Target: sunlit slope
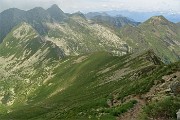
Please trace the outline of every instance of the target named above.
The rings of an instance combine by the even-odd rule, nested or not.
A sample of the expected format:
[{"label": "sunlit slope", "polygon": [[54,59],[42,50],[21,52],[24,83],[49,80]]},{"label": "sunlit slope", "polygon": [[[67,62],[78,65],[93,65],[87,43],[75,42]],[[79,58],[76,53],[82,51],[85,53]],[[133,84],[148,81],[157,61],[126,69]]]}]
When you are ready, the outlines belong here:
[{"label": "sunlit slope", "polygon": [[[44,79],[48,76],[53,61],[58,60],[64,57],[65,56],[61,49],[51,42],[44,41],[32,27],[26,23],[22,23],[16,27],[11,31],[0,45],[0,76],[1,80],[0,83],[1,95],[0,95],[2,105],[5,105],[10,106],[14,103],[18,103],[25,102],[26,100],[26,95],[30,93],[42,83]],[[45,66],[49,65],[49,68]]]},{"label": "sunlit slope", "polygon": [[125,41],[117,36],[114,31],[107,27],[94,23],[91,21],[85,19],[82,14],[76,14],[73,15],[63,23],[59,24],[60,23],[46,23],[49,29],[48,33],[45,37],[46,40],[54,42],[55,44],[64,50],[66,55],[78,55],[95,52],[100,51],[105,51],[110,52],[116,55],[123,55],[127,53],[132,51],[131,47],[128,46]]},{"label": "sunlit slope", "polygon": [[[160,81],[162,77],[167,74],[171,74],[179,69],[179,63],[169,66],[165,66],[159,59],[152,51],[149,51],[135,58],[131,57],[131,55],[128,55],[120,57],[115,57],[108,53],[103,52],[86,55],[79,56],[75,57],[67,57],[63,59],[58,62],[54,63],[54,69],[52,69],[51,74],[48,79],[44,80],[34,91],[26,95],[26,101],[23,105],[15,102],[11,106],[3,108],[10,112],[4,115],[2,114],[1,118],[8,119],[33,119],[86,119],[115,119],[120,115],[133,107],[139,103],[139,99],[134,98],[131,96],[141,96],[145,95],[143,99],[145,100],[147,96],[146,95],[156,82]],[[163,93],[162,99],[166,98],[170,95]]]}]

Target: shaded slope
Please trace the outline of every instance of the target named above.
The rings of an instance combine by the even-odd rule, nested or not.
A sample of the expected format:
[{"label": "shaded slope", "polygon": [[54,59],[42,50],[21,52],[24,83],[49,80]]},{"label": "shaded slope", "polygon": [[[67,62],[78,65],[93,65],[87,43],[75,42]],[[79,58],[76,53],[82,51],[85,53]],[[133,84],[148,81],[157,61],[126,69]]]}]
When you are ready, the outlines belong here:
[{"label": "shaded slope", "polygon": [[0,29],[1,27],[0,32],[0,44],[2,41],[10,31],[10,30],[18,24],[22,22],[24,19],[25,21],[25,11],[17,9],[9,9],[1,13],[0,14]]}]

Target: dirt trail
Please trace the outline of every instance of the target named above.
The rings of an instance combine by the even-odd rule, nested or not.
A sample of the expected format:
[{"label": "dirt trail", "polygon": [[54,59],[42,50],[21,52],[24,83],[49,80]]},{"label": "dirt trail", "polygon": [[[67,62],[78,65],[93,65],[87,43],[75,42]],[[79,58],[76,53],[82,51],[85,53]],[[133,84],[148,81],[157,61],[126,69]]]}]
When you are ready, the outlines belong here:
[{"label": "dirt trail", "polygon": [[[118,116],[117,120],[138,120],[139,113],[142,111],[142,108],[146,103],[147,102],[151,101],[156,100],[162,99],[163,96],[166,96],[166,92],[168,92],[172,89],[170,89],[170,85],[171,85],[180,78],[180,72],[179,71],[172,74],[168,75],[165,75],[161,78],[165,81],[164,82],[153,85],[149,91],[145,94],[141,95],[142,98],[146,98],[146,100],[144,99],[140,99],[138,96],[132,97],[129,99],[128,98],[128,102],[130,100],[137,100],[138,102],[134,107],[127,112],[123,114],[119,117]],[[163,119],[165,119],[164,117]]]},{"label": "dirt trail", "polygon": [[141,110],[142,110],[142,106],[144,106],[146,104],[144,100],[138,98],[138,97],[134,97],[130,99],[138,101],[137,102],[137,104],[131,109],[127,112],[123,114],[119,117],[118,116],[117,120],[137,120],[138,118],[138,116]]}]

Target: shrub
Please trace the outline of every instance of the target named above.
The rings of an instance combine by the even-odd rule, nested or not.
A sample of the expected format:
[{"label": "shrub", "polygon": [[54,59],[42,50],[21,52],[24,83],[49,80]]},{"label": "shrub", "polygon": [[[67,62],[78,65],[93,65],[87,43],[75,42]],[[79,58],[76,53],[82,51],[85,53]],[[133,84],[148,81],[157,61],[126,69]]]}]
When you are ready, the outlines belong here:
[{"label": "shrub", "polygon": [[143,119],[146,119],[148,117],[155,119],[158,118],[170,119],[174,118],[175,120],[176,116],[176,113],[180,107],[180,100],[178,98],[168,97],[158,102],[154,102],[148,105],[144,108],[144,115],[145,115],[147,116]]}]

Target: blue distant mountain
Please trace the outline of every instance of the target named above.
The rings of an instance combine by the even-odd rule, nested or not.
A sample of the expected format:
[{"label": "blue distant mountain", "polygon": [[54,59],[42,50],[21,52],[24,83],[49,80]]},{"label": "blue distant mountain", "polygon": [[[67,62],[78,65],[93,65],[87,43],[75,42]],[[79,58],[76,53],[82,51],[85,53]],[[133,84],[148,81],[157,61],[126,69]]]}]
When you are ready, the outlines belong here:
[{"label": "blue distant mountain", "polygon": [[85,17],[88,19],[90,19],[99,24],[102,24],[106,26],[108,25],[109,26],[117,28],[120,28],[126,25],[129,25],[136,26],[140,24],[140,22],[136,22],[136,21],[130,18],[125,17],[120,15],[113,16],[108,14],[104,12],[100,13],[102,12],[91,12],[86,14],[85,13]]},{"label": "blue distant mountain", "polygon": [[170,13],[158,12],[140,12],[130,11],[124,10],[126,11],[106,11],[106,13],[112,16],[122,15],[123,16],[134,19],[134,20],[139,22],[143,22],[150,18],[150,17],[155,16],[162,15],[168,19],[169,21],[177,23],[178,22],[180,22],[180,13],[172,13],[168,12]]}]

